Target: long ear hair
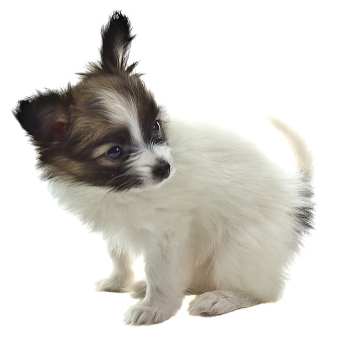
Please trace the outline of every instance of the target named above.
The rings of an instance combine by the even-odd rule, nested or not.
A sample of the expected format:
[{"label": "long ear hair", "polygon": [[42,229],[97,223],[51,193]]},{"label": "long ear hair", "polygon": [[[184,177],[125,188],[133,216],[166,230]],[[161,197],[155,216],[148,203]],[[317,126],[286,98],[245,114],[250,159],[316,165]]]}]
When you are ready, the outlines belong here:
[{"label": "long ear hair", "polygon": [[31,137],[37,144],[59,143],[64,140],[68,131],[69,123],[69,107],[72,102],[72,98],[70,88],[68,88],[68,91],[63,92],[52,91],[48,91],[44,93],[39,93],[29,98],[19,101],[17,107],[13,112],[22,127]]},{"label": "long ear hair", "polygon": [[137,63],[134,63],[128,66],[128,60],[129,50],[131,42],[135,36],[131,36],[131,29],[129,19],[119,11],[115,11],[111,17],[107,25],[103,27],[101,32],[102,36],[101,59],[101,66],[102,70],[112,73],[125,72],[129,73],[133,70]]}]

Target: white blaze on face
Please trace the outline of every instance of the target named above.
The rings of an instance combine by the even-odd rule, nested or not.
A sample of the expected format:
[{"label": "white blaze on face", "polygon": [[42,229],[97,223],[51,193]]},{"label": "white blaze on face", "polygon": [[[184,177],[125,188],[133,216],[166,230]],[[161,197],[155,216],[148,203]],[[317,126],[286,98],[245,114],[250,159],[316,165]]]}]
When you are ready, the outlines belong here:
[{"label": "white blaze on face", "polygon": [[104,90],[98,94],[107,110],[107,115],[111,120],[114,124],[121,125],[128,127],[132,139],[135,144],[143,144],[143,139],[139,122],[137,110],[136,105],[132,101],[128,100],[122,96],[113,91],[109,90]]},{"label": "white blaze on face", "polygon": [[138,147],[138,151],[132,155],[128,161],[129,163],[129,173],[141,176],[144,180],[146,184],[153,183],[153,178],[152,171],[155,165],[161,160],[165,160],[170,164],[171,168],[170,177],[175,172],[172,158],[169,147],[165,144],[146,144],[143,139],[142,132],[135,104],[117,93],[110,90],[105,90],[100,93],[101,100],[107,110],[107,115],[113,123],[119,126],[126,126],[129,130],[133,143]]},{"label": "white blaze on face", "polygon": [[166,161],[171,165],[169,166],[173,166],[173,161],[171,153],[171,151],[168,145],[164,144],[159,144],[161,145],[154,145],[152,146],[152,150],[155,154],[157,158],[162,159]]},{"label": "white blaze on face", "polygon": [[171,154],[170,148],[165,144],[159,144],[161,145],[144,146],[140,151],[130,158],[130,172],[139,175],[144,179],[146,184],[154,182],[153,177],[152,170],[157,164],[160,160],[164,160],[169,163],[171,168],[170,177],[172,176],[175,171]]}]

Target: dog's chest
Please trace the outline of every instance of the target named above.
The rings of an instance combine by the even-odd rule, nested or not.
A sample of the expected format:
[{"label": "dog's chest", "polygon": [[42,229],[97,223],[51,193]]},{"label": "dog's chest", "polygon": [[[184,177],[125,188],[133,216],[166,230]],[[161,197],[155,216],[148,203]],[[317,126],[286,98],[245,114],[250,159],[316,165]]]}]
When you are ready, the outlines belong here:
[{"label": "dog's chest", "polygon": [[64,185],[55,183],[51,185],[51,190],[53,194],[59,201],[61,205],[78,216],[84,223],[86,223],[95,230],[107,232],[116,232],[119,230],[150,230],[156,228],[164,228],[177,222],[184,217],[182,209],[176,208],[173,200],[166,199],[162,199],[157,195],[150,194],[144,195],[132,195],[108,194],[104,191],[98,189],[82,187],[68,187]]}]

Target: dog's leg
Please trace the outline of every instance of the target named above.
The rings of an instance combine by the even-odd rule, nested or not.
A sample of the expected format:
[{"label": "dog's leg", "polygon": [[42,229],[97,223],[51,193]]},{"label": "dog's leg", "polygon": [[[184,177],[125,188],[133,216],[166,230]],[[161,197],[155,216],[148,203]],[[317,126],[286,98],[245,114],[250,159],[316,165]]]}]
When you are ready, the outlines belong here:
[{"label": "dog's leg", "polygon": [[141,299],[145,297],[146,293],[147,285],[145,281],[141,280],[142,281],[138,281],[132,284],[130,288],[130,293],[133,298]]},{"label": "dog's leg", "polygon": [[231,291],[227,291],[215,290],[216,291],[207,292],[196,297],[190,304],[189,309],[189,313],[193,315],[210,316],[220,315],[226,313],[239,309],[249,307],[258,304],[257,300],[253,299],[248,296]]},{"label": "dog's leg", "polygon": [[131,269],[131,260],[130,256],[126,251],[118,249],[117,247],[109,245],[109,253],[113,262],[113,269],[111,275],[107,278],[97,282],[96,287],[98,291],[117,292],[124,292],[128,291],[133,281],[133,273]]},{"label": "dog's leg", "polygon": [[177,237],[173,239],[173,235],[168,235],[162,240],[154,240],[145,253],[145,270],[147,286],[145,298],[128,310],[125,317],[126,323],[135,325],[159,323],[169,318],[174,315],[181,305],[188,282],[188,264],[186,265],[185,242],[180,242]]}]

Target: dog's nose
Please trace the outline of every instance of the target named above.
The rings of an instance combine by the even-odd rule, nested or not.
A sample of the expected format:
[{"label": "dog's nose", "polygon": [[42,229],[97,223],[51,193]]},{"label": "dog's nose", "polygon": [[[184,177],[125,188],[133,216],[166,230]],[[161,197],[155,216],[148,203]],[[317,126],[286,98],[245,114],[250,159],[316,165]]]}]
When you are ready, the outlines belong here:
[{"label": "dog's nose", "polygon": [[158,162],[153,168],[152,172],[154,177],[161,180],[167,178],[170,174],[170,166],[168,162],[164,160],[159,160]]}]

